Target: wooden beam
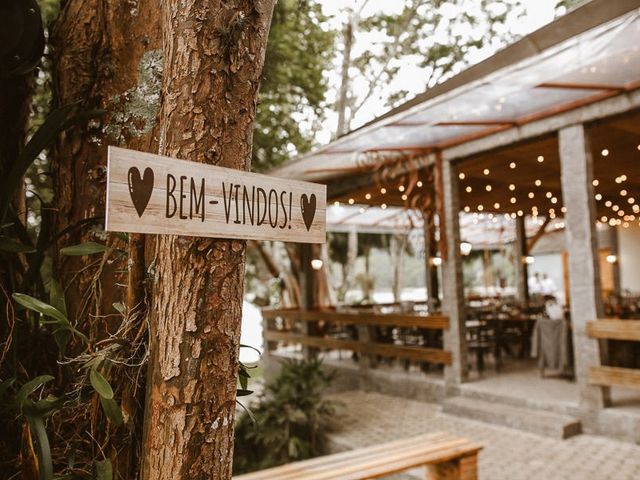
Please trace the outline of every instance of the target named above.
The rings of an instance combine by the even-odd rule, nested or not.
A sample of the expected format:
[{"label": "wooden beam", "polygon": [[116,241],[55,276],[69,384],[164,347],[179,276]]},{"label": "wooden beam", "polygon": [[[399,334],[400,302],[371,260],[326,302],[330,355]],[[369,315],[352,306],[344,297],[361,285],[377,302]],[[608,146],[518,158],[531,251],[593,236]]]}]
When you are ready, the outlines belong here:
[{"label": "wooden beam", "polygon": [[545,235],[546,231],[545,231],[547,226],[550,222],[550,218],[548,215],[543,222],[543,223],[536,232],[529,240],[527,244],[527,252],[530,252],[541,237]]},{"label": "wooden beam", "polygon": [[296,309],[263,309],[262,314],[265,319],[271,319],[279,317],[302,321],[324,321],[356,325],[377,325],[401,327],[415,327],[419,328],[443,330],[449,328],[449,321],[448,317],[441,315],[431,315],[425,316],[393,313],[387,314],[377,314],[368,312],[356,313],[351,313],[327,311],[304,311]]},{"label": "wooden beam", "polygon": [[480,120],[475,121],[444,121],[435,123],[434,126],[513,126],[517,124],[516,120],[510,121],[502,121]]},{"label": "wooden beam", "polygon": [[287,332],[267,331],[264,336],[265,340],[272,341],[282,341],[296,343],[309,347],[313,347],[321,349],[349,350],[370,355],[377,355],[389,357],[403,358],[416,361],[422,361],[447,365],[450,365],[452,360],[451,352],[440,349],[394,345],[395,344],[369,343],[361,342],[353,340],[345,340],[332,338],[303,335]]},{"label": "wooden beam", "polygon": [[618,92],[623,91],[627,88],[624,86],[618,86],[606,84],[580,83],[570,83],[550,82],[546,82],[536,86],[536,88],[551,89],[559,89],[582,90],[601,90],[616,91]]},{"label": "wooden beam", "polygon": [[589,370],[589,383],[593,385],[604,386],[609,387],[616,386],[628,388],[640,388],[640,369],[633,369],[617,367],[600,366],[598,367],[591,367]]},{"label": "wooden beam", "polygon": [[599,339],[612,339],[619,340],[640,341],[640,320],[599,319],[599,320],[587,322],[586,332],[589,337]]}]

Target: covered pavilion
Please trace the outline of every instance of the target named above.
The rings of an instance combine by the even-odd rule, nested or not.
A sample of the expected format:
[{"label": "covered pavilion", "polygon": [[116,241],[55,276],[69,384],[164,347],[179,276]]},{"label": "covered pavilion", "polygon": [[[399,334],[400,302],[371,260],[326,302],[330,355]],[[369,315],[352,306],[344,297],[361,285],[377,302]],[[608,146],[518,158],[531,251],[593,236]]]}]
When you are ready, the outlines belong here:
[{"label": "covered pavilion", "polygon": [[[470,357],[482,346],[473,318],[474,304],[464,290],[461,243],[473,243],[470,237],[483,235],[487,243],[513,243],[517,253],[515,301],[519,312],[529,311],[535,304],[528,287],[531,248],[550,230],[561,236],[563,283],[575,383],[558,383],[557,396],[546,392],[546,384],[560,380],[516,376],[510,371],[476,384],[475,394],[492,400],[519,388],[533,401],[578,418],[585,430],[616,435],[640,442],[640,409],[620,407],[628,388],[640,388],[640,366],[636,347],[616,342],[640,342],[640,319],[635,321],[640,294],[640,164],[640,0],[593,0],[469,69],[343,137],[272,172],[279,176],[327,183],[330,228],[347,231],[352,228],[376,231],[423,229],[428,300],[422,312],[401,313],[379,309],[366,315],[337,310],[318,311],[313,296],[312,248],[300,249],[302,309],[290,314],[279,311],[265,313],[265,343],[273,356],[281,345],[299,341],[305,352],[317,349],[353,350],[364,360],[356,373],[379,385],[370,368],[381,355],[443,364],[443,373],[429,371],[415,390],[444,399],[455,398],[474,388]],[[371,325],[415,327],[441,331],[441,345],[436,338],[419,352],[412,346],[391,347],[371,340]],[[349,324],[358,332],[358,340],[314,333],[314,324],[334,322]],[[283,317],[303,322],[296,335],[277,331]],[[492,230],[491,224],[509,225],[507,237]],[[611,397],[611,388],[624,390],[624,395]],[[389,377],[387,381],[397,388],[400,381]],[[620,348],[627,352],[622,360],[616,353]]]}]

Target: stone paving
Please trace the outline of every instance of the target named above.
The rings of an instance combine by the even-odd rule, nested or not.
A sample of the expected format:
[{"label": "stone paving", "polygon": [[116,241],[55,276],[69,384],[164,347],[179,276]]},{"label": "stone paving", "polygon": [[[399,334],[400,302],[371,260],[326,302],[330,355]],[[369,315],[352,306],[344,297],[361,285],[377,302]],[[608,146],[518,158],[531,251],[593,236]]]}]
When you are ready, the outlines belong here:
[{"label": "stone paving", "polygon": [[350,391],[331,395],[331,398],[342,403],[336,418],[338,429],[331,434],[331,440],[336,450],[357,448],[432,431],[446,431],[478,441],[486,447],[480,454],[480,479],[485,480],[640,480],[640,446],[594,435],[581,435],[562,441],[490,424],[443,414],[439,405],[362,391]]}]

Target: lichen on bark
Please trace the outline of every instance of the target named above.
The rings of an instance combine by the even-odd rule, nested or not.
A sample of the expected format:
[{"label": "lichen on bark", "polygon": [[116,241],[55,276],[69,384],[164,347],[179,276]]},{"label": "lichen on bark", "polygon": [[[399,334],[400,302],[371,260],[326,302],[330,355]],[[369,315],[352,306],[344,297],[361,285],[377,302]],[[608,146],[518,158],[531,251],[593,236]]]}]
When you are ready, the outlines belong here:
[{"label": "lichen on bark", "polygon": [[124,143],[126,138],[146,136],[151,132],[156,125],[160,108],[163,62],[162,49],[146,51],[140,59],[138,71],[138,82],[136,86],[110,99],[107,107],[111,114],[109,121],[105,126],[105,134],[120,144]]}]

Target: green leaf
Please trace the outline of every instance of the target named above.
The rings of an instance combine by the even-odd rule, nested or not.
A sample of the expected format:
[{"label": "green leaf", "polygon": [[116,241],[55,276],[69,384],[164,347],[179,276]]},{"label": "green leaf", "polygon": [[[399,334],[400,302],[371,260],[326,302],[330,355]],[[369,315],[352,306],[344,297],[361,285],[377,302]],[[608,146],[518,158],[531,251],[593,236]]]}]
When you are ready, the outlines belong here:
[{"label": "green leaf", "polygon": [[238,397],[251,395],[253,392],[253,391],[245,389],[237,389],[236,394]]},{"label": "green leaf", "polygon": [[50,289],[49,296],[50,304],[59,311],[67,317],[67,312],[65,299],[63,290],[59,282],[53,277],[50,282]]},{"label": "green leaf", "polygon": [[123,418],[121,410],[117,403],[114,399],[108,399],[100,396],[100,400],[102,408],[105,414],[110,420],[114,425],[119,426],[123,424]]},{"label": "green leaf", "polygon": [[91,368],[89,376],[91,384],[97,393],[102,397],[106,399],[113,399],[114,395],[112,388],[108,382],[103,375],[99,372],[95,366]]},{"label": "green leaf", "polygon": [[105,245],[94,242],[86,242],[78,245],[62,248],[60,251],[61,254],[69,256],[81,256],[102,253],[111,249]]},{"label": "green leaf", "polygon": [[29,309],[40,313],[48,317],[53,318],[64,324],[70,325],[70,323],[65,315],[56,308],[42,301],[28,295],[20,293],[13,293],[12,298],[19,304]]},{"label": "green leaf", "polygon": [[40,472],[40,480],[51,480],[53,477],[53,467],[49,441],[42,416],[30,415],[27,418],[31,430],[36,438],[38,457],[38,461]]},{"label": "green leaf", "polygon": [[13,162],[12,167],[8,174],[0,184],[0,222],[4,220],[10,201],[19,185],[21,180],[29,167],[43,150],[52,144],[61,131],[67,126],[67,121],[78,104],[70,104],[53,111],[48,115],[44,122],[37,130],[22,150],[17,159]]},{"label": "green leaf", "polygon": [[116,311],[123,315],[125,314],[125,308],[124,304],[120,303],[121,302],[116,302],[112,304],[112,305]]},{"label": "green leaf", "polygon": [[109,459],[105,458],[105,459],[101,461],[97,461],[95,465],[96,467],[96,476],[97,480],[112,480],[113,476],[113,472],[112,465]]},{"label": "green leaf", "polygon": [[39,388],[54,379],[54,377],[50,375],[41,375],[29,381],[22,385],[16,394],[16,402],[19,409],[21,410],[24,403],[28,396],[30,395]]},{"label": "green leaf", "polygon": [[32,253],[37,250],[31,246],[25,245],[14,239],[10,237],[4,236],[0,236],[0,250],[13,253]]}]

